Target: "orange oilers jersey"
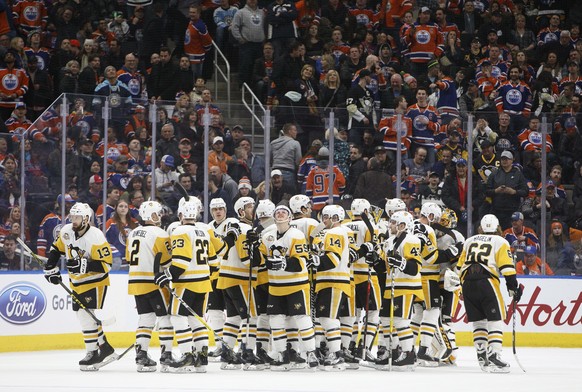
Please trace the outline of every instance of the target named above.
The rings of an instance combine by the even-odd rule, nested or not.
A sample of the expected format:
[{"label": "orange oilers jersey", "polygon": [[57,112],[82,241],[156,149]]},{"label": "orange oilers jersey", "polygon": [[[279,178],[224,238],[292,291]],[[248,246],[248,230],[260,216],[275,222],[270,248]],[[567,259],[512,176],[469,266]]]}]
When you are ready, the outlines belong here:
[{"label": "orange oilers jersey", "polygon": [[403,17],[406,11],[413,10],[412,1],[408,0],[383,0],[380,9],[384,11],[385,14],[384,21],[385,26],[389,28],[394,28],[399,24]]},{"label": "orange oilers jersey", "polygon": [[[444,46],[443,37],[436,24],[419,24],[417,21],[413,26],[406,31],[408,33],[403,37],[408,48],[407,56],[412,62],[419,63],[426,63],[435,57],[440,57],[444,52]],[[412,30],[414,27],[414,33]]]},{"label": "orange oilers jersey", "polygon": [[[318,166],[314,166],[310,171],[307,177],[305,194],[312,199],[313,207],[313,211],[319,211],[325,206],[329,196],[329,170],[321,168]],[[333,173],[334,178],[333,185],[333,196],[334,202],[338,202],[341,195],[345,189],[346,181],[344,176],[337,166],[333,166]]]},{"label": "orange oilers jersey", "polygon": [[378,126],[380,132],[384,133],[383,142],[386,149],[397,151],[397,132],[400,128],[401,140],[401,152],[403,153],[407,152],[410,147],[412,134],[412,119],[401,115],[401,125],[399,125],[396,115],[390,117],[383,117]]},{"label": "orange oilers jersey", "polygon": [[205,57],[205,53],[212,47],[212,39],[209,34],[206,26],[202,20],[199,20],[194,23],[190,22],[185,33],[184,48],[184,52],[189,58],[191,64],[198,64],[203,62]]}]

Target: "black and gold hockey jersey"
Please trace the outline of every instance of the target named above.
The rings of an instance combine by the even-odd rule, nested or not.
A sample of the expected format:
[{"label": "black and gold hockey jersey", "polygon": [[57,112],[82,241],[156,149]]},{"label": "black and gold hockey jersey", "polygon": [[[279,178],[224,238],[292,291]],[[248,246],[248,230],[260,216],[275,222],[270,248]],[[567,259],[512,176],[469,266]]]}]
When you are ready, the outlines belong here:
[{"label": "black and gold hockey jersey", "polygon": [[[237,238],[234,244],[227,252],[220,262],[220,267],[217,285],[218,290],[236,286],[243,286],[247,290],[249,282],[250,267],[249,256],[249,247],[246,238],[247,231],[251,229],[250,225],[240,222],[239,224],[241,233]],[[256,274],[252,275],[253,284],[256,284]]]},{"label": "black and gold hockey jersey", "polygon": [[460,274],[462,282],[466,277],[468,271],[472,265],[477,264],[483,267],[491,276],[494,280],[499,281],[500,275],[507,276],[516,274],[513,257],[509,243],[501,236],[489,234],[480,234],[470,237],[465,243],[463,249],[458,261],[457,266],[460,270]]},{"label": "black and gold hockey jersey", "polygon": [[[151,225],[138,226],[129,233],[126,244],[127,244],[125,257],[129,264],[129,276],[128,293],[132,295],[142,295],[157,290],[158,288],[154,281],[155,275],[160,271],[160,267],[166,266],[171,260],[171,254],[170,237],[167,232],[159,227]],[[154,260],[159,253],[159,264],[155,270]]]},{"label": "black and gold hockey jersey", "polygon": [[108,274],[111,268],[112,262],[112,253],[110,245],[101,231],[95,227],[91,226],[88,229],[81,237],[77,238],[77,234],[73,229],[72,224],[66,224],[61,230],[52,247],[67,259],[82,258],[87,258],[92,263],[101,263],[103,272],[88,272],[84,274],[80,274],[70,273],[69,276],[71,288],[77,293],[83,293],[94,288],[104,286],[108,286],[110,283]]},{"label": "black and gold hockey jersey", "polygon": [[417,220],[416,219],[414,227],[414,235],[421,241],[421,254],[420,252],[422,266],[421,267],[421,278],[424,280],[430,280],[439,281],[440,269],[438,262],[436,263],[438,256],[437,239],[434,230],[431,226],[424,224]]},{"label": "black and gold hockey jersey", "polygon": [[[418,263],[418,273],[414,276],[406,274],[404,272],[397,269],[394,270],[394,294],[396,297],[404,295],[414,295],[420,300],[424,299],[420,273],[421,265],[421,241],[414,235],[409,233],[401,234],[405,236],[403,240],[399,241],[400,237],[392,236],[384,243],[383,250],[383,256],[388,257],[393,254],[398,255],[407,260],[413,260]],[[391,274],[391,267],[387,265],[387,270],[386,289],[384,293],[384,298],[390,298],[391,294],[390,288],[392,283]],[[395,243],[399,244],[395,250]]]},{"label": "black and gold hockey jersey", "polygon": [[180,225],[175,228],[170,238],[172,249],[172,265],[184,270],[184,271],[174,282],[174,288],[186,288],[191,291],[199,293],[207,293],[212,291],[210,280],[210,266],[214,265],[218,262],[215,250],[209,234],[209,227],[202,223]]},{"label": "black and gold hockey jersey", "polygon": [[316,274],[316,293],[326,288],[332,287],[343,291],[348,297],[352,297],[354,292],[352,276],[349,260],[350,239],[349,238],[350,230],[342,226],[338,226],[327,230],[319,236],[314,239],[314,245],[321,250],[321,254],[329,258],[334,267],[326,270],[319,268]]}]

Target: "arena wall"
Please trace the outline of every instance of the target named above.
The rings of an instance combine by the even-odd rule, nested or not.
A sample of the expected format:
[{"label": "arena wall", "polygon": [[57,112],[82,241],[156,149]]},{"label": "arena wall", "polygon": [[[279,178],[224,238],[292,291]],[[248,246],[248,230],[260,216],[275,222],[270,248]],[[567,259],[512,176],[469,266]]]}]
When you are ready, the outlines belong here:
[{"label": "arena wall", "polygon": [[[72,309],[72,300],[60,286],[51,285],[38,273],[5,273],[0,276],[0,352],[27,351],[83,348],[83,342],[78,321]],[[537,278],[521,277],[519,281],[525,285],[524,295],[517,307],[517,346],[560,347],[582,347],[582,279],[572,277],[554,278]],[[114,320],[114,324],[103,326],[109,340],[114,347],[128,347],[135,339],[134,332],[137,325],[137,315],[133,298],[127,294],[127,274],[115,273],[111,275],[111,285],[108,291],[104,309],[96,313],[101,320]],[[462,300],[454,316],[458,345],[471,345],[471,327],[466,321]],[[512,312],[510,307],[506,319],[504,342],[505,346],[511,346]],[[151,344],[157,345],[159,341],[155,337]],[[64,274],[63,278],[66,283],[69,279]],[[508,296],[504,287],[504,295]]]}]

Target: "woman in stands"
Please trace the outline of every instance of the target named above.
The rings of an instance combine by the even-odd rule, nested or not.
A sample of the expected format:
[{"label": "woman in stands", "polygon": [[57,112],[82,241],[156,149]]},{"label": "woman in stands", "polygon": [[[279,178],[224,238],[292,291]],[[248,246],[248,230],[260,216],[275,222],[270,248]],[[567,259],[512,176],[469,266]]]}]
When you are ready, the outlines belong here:
[{"label": "woman in stands", "polygon": [[126,242],[129,232],[133,229],[138,226],[138,221],[129,214],[129,206],[128,202],[124,200],[120,200],[117,205],[114,212],[111,217],[106,223],[106,236],[107,240],[111,246],[113,254],[113,261],[112,270],[119,270],[123,266],[127,268],[127,261],[125,257]]}]

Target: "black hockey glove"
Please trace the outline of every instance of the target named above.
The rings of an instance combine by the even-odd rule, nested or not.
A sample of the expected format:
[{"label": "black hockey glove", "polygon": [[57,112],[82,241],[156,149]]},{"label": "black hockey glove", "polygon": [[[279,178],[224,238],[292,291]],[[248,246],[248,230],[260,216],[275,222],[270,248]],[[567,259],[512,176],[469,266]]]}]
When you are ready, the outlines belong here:
[{"label": "black hockey glove", "polygon": [[55,285],[59,285],[62,281],[62,278],[58,267],[54,267],[54,268],[48,270],[44,270],[44,276],[47,281]]},{"label": "black hockey glove", "polygon": [[71,259],[67,260],[67,261],[66,265],[69,272],[69,273],[80,274],[84,274],[88,272],[88,266],[89,260],[85,257],[78,257]]},{"label": "black hockey glove", "polygon": [[164,269],[163,271],[156,274],[155,277],[155,284],[160,287],[165,287],[169,286],[172,280],[172,277],[170,272],[169,269]]},{"label": "black hockey glove", "polygon": [[306,266],[309,270],[311,268],[316,270],[319,266],[320,262],[320,256],[311,254],[307,261]]},{"label": "black hockey glove", "polygon": [[513,299],[517,304],[521,298],[523,291],[522,287],[518,284],[517,280],[515,275],[511,275],[509,276],[505,276],[506,284],[507,289],[509,294]]},{"label": "black hockey glove", "polygon": [[249,244],[253,244],[259,241],[260,237],[259,233],[255,232],[257,231],[253,229],[249,230],[248,230],[246,234],[246,240],[247,240]]},{"label": "black hockey glove", "polygon": [[271,256],[266,258],[266,265],[269,270],[277,271],[280,270],[285,270],[286,266],[286,257],[284,256]]},{"label": "black hockey glove", "polygon": [[406,260],[400,256],[396,255],[394,256],[388,257],[388,264],[393,268],[395,268],[403,272],[406,266]]}]

